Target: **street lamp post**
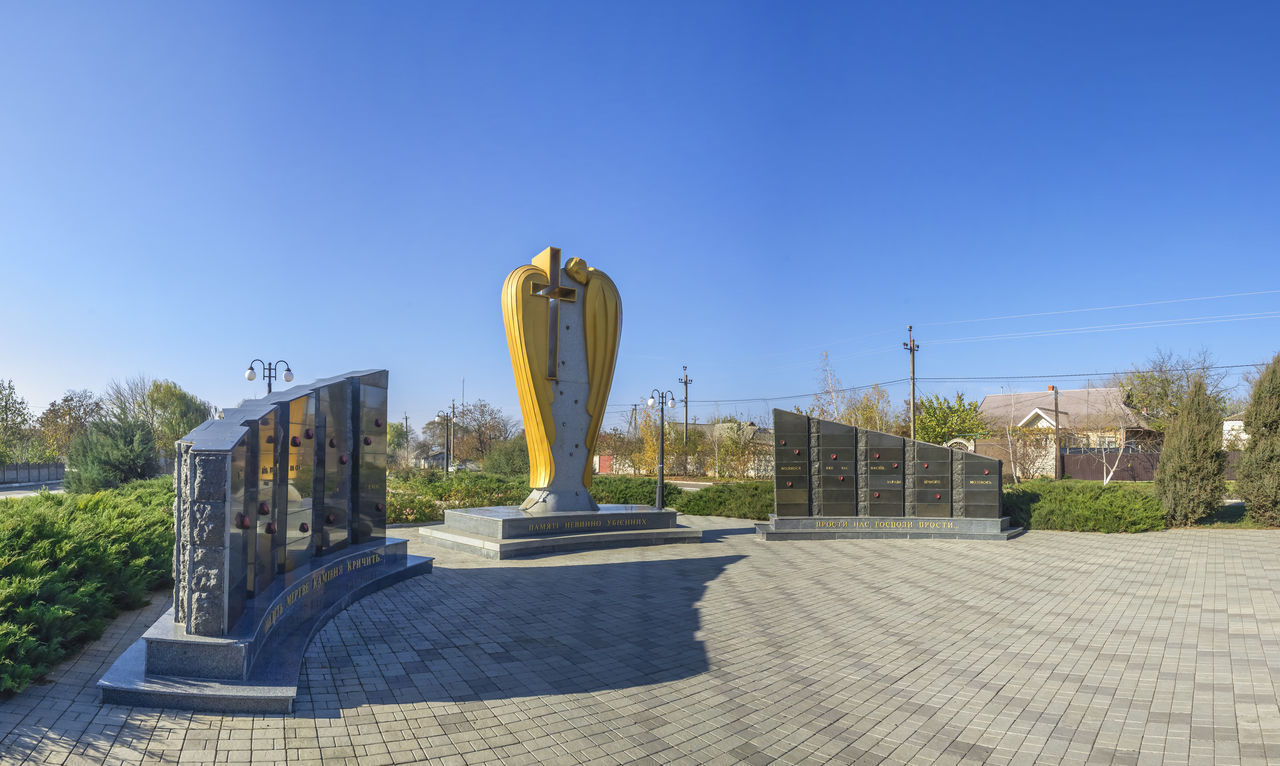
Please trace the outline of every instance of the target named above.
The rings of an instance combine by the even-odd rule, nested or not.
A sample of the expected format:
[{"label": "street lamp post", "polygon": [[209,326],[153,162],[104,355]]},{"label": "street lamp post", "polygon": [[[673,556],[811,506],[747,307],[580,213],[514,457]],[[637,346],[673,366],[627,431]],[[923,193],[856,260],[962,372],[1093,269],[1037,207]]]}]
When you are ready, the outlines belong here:
[{"label": "street lamp post", "polygon": [[675,396],[670,390],[664,391],[653,389],[647,405],[652,408],[655,404],[659,403],[659,411],[660,423],[658,439],[659,445],[657,491],[656,505],[659,510],[664,509],[664,471],[665,411],[667,407],[674,408],[676,402]]},{"label": "street lamp post", "polygon": [[442,410],[437,413],[436,421],[444,423],[446,427],[445,438],[445,453],[446,461],[445,467],[446,475],[450,472],[451,455],[453,436],[453,425],[456,414],[456,404],[451,401],[451,407],[449,412]]},{"label": "street lamp post", "polygon": [[277,370],[280,365],[284,366],[283,376],[281,376],[286,383],[292,381],[294,377],[289,364],[284,360],[277,360],[274,364],[270,363],[265,363],[258,359],[254,359],[250,364],[245,374],[246,380],[251,381],[256,380],[257,374],[254,368],[255,363],[261,366],[264,379],[267,384],[268,395],[272,393],[272,381],[276,378]]}]

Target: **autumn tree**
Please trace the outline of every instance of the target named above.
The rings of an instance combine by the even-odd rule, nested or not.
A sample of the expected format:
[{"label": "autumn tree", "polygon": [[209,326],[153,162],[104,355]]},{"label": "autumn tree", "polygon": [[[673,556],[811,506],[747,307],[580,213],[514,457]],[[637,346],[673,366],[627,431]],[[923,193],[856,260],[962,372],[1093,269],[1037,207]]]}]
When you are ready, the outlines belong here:
[{"label": "autumn tree", "polygon": [[1222,450],[1220,405],[1211,398],[1202,379],[1193,378],[1167,429],[1155,479],[1156,494],[1165,509],[1167,522],[1172,526],[1189,526],[1216,510],[1224,494],[1225,454]]},{"label": "autumn tree", "polygon": [[916,427],[916,439],[935,444],[941,445],[958,436],[964,436],[975,439],[985,437],[991,430],[980,413],[978,402],[966,402],[962,393],[957,392],[954,401],[935,395],[924,397],[917,404]]},{"label": "autumn tree", "polygon": [[18,394],[12,379],[0,381],[0,464],[5,464],[17,460],[22,447],[27,438],[27,431],[31,418],[31,414],[25,399]]},{"label": "autumn tree", "polygon": [[611,455],[624,464],[634,473],[639,473],[639,455],[643,448],[643,439],[632,429],[623,430],[617,427],[607,430],[602,430],[597,441],[597,454]]},{"label": "autumn tree", "polygon": [[796,410],[801,414],[824,420],[838,422],[888,433],[897,431],[903,419],[902,415],[894,412],[892,399],[888,392],[876,384],[862,388],[845,388],[831,366],[828,353],[823,352],[819,370],[819,392],[815,394],[809,408]]},{"label": "autumn tree", "polygon": [[158,452],[165,465],[171,465],[176,456],[176,442],[213,415],[213,408],[211,404],[187,392],[174,382],[167,380],[151,381],[145,396],[145,412],[150,414],[149,423]]},{"label": "autumn tree", "polygon": [[37,423],[41,438],[52,454],[65,458],[69,456],[72,442],[75,438],[86,431],[90,423],[102,417],[104,411],[102,401],[89,390],[73,390],[66,392],[62,398],[51,403],[39,417]]},{"label": "autumn tree", "polygon": [[510,439],[516,432],[515,423],[498,408],[482,399],[458,406],[455,422],[454,435],[454,457],[458,460],[483,460],[492,447],[498,443]]},{"label": "autumn tree", "polygon": [[1254,383],[1249,403],[1244,414],[1244,428],[1249,435],[1237,469],[1237,491],[1244,502],[1247,516],[1258,523],[1270,526],[1280,526],[1280,355],[1276,355]]},{"label": "autumn tree", "polygon": [[1114,378],[1111,385],[1121,389],[1127,406],[1141,413],[1152,430],[1163,434],[1167,430],[1196,379],[1201,380],[1218,417],[1225,415],[1230,391],[1225,384],[1227,373],[1217,369],[1213,355],[1206,350],[1187,357],[1180,357],[1169,351],[1158,349],[1141,369],[1135,369]]}]

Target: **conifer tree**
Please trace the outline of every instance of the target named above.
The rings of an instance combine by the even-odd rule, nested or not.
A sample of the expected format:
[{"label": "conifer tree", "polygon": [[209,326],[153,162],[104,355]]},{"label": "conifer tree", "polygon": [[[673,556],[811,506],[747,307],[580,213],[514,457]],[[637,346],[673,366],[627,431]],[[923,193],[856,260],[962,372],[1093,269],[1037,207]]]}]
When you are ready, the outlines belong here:
[{"label": "conifer tree", "polygon": [[1244,428],[1248,437],[1237,471],[1237,492],[1245,504],[1246,514],[1252,521],[1270,526],[1280,525],[1280,353],[1267,366],[1255,383],[1249,403],[1244,414]]},{"label": "conifer tree", "polygon": [[114,487],[131,480],[150,477],[156,473],[155,447],[151,429],[148,424],[123,412],[117,412],[110,416],[92,423],[87,431],[77,436],[72,443],[65,486],[68,491],[79,493],[94,492]]},{"label": "conifer tree", "polygon": [[1167,523],[1171,526],[1189,526],[1218,509],[1225,490],[1225,454],[1222,449],[1221,421],[1218,408],[1210,396],[1203,378],[1196,377],[1191,383],[1166,434],[1155,479],[1157,496],[1165,510]]}]

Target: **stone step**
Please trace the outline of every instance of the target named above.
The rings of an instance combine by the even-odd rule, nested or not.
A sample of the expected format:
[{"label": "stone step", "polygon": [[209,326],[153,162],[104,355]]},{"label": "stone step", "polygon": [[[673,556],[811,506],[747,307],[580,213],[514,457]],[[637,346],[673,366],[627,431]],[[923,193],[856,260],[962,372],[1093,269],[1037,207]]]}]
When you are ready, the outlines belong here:
[{"label": "stone step", "polygon": [[600,548],[689,543],[700,543],[703,535],[700,530],[679,526],[671,528],[589,532],[555,535],[546,534],[533,537],[503,539],[450,528],[445,523],[423,526],[420,531],[428,543],[444,548],[496,560],[531,555]]}]

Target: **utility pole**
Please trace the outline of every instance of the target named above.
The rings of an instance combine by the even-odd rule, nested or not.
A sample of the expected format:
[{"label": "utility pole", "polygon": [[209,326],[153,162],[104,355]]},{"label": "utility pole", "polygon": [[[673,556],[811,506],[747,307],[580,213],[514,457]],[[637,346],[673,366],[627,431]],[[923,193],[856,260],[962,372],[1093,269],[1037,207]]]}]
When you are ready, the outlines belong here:
[{"label": "utility pole", "polygon": [[1062,462],[1061,451],[1060,428],[1059,392],[1055,384],[1048,387],[1054,393],[1054,425],[1055,443],[1054,458],[1055,463],[1054,470],[1054,479],[1062,479]]},{"label": "utility pole", "polygon": [[688,474],[688,446],[687,448],[689,419],[688,412],[688,385],[694,381],[687,376],[687,365],[682,365],[683,375],[677,382],[683,384],[684,388],[684,418],[683,441],[684,465],[684,472],[687,477]]},{"label": "utility pole", "polygon": [[916,436],[915,421],[916,417],[915,412],[916,394],[915,377],[915,354],[919,349],[919,345],[913,340],[912,333],[912,326],[908,325],[908,329],[909,341],[903,343],[904,349],[908,350],[910,355],[910,402],[909,406],[910,424],[910,438],[914,441]]}]

